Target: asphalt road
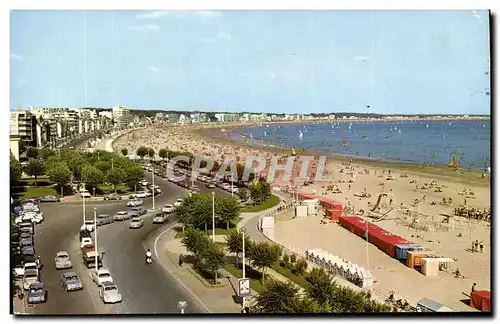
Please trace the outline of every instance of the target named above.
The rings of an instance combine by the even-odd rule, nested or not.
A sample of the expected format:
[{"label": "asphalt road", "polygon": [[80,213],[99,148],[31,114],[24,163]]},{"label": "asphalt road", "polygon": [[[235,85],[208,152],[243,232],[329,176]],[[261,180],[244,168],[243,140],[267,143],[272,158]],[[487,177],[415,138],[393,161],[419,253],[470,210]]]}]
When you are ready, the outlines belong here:
[{"label": "asphalt road", "polygon": [[[152,218],[147,216],[144,227],[137,229],[128,229],[128,221],[118,222],[98,228],[98,251],[104,251],[103,266],[109,270],[123,297],[123,303],[104,306],[99,299],[97,286],[90,280],[89,271],[82,263],[79,242],[79,229],[82,223],[83,208],[81,204],[72,203],[66,204],[42,204],[45,219],[44,223],[36,227],[35,244],[37,254],[41,256],[44,266],[41,277],[48,290],[48,299],[46,303],[26,308],[28,313],[43,314],[92,314],[115,313],[143,314],[156,313],[178,313],[177,302],[184,299],[189,303],[185,313],[203,312],[197,303],[159,264],[145,265],[144,260],[145,252],[142,242],[156,229],[173,225],[175,220],[171,220],[165,224],[152,224]],[[60,276],[65,270],[55,271],[54,258],[55,254],[62,250],[68,251],[73,263],[73,270],[79,274],[85,286],[83,290],[74,292],[65,292],[60,284]],[[156,208],[167,203],[171,203],[188,193],[185,189],[155,176],[155,184],[159,185],[163,194],[154,198]],[[125,202],[101,202],[86,203],[86,218],[93,219],[93,208],[97,207],[97,214],[114,214],[118,211],[128,209]],[[152,207],[152,198],[147,198],[143,207],[148,209]],[[199,183],[201,193],[208,193],[212,189],[207,189],[203,183]],[[219,194],[225,195],[229,194],[218,189]]]}]

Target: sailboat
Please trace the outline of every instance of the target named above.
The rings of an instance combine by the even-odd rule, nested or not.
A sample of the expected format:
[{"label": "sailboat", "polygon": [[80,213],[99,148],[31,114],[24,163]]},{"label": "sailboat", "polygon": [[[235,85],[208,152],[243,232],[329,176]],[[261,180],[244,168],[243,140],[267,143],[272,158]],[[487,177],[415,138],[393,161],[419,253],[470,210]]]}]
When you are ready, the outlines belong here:
[{"label": "sailboat", "polygon": [[303,138],[303,134],[299,129],[298,137],[301,139]]},{"label": "sailboat", "polygon": [[291,150],[291,156],[296,156],[296,153],[293,147]]},{"label": "sailboat", "polygon": [[352,123],[350,123],[348,129],[351,130]]},{"label": "sailboat", "polygon": [[267,131],[264,131],[264,137],[268,136],[267,135]]},{"label": "sailboat", "polygon": [[426,124],[426,128],[430,127],[428,126],[430,125]]},{"label": "sailboat", "polygon": [[456,158],[457,157],[453,156],[450,161],[449,166],[449,167],[453,168],[457,168]]}]

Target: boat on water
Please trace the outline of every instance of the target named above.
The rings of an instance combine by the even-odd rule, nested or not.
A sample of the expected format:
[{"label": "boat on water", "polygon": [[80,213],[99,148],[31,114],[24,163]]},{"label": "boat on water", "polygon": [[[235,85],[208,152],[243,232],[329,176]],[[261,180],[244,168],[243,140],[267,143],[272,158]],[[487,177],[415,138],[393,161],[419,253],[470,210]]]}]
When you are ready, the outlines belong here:
[{"label": "boat on water", "polygon": [[301,140],[303,137],[303,132],[302,134],[301,130],[299,130],[298,136]]},{"label": "boat on water", "polygon": [[450,161],[449,166],[449,167],[453,168],[457,168],[456,158],[457,157],[453,156]]}]

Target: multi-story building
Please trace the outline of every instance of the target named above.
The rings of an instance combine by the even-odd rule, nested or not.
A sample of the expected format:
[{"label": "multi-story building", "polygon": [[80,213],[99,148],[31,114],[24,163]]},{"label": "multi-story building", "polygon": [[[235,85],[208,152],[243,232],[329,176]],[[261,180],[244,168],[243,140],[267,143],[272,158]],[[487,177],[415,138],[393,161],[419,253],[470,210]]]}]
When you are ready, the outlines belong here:
[{"label": "multi-story building", "polygon": [[113,119],[115,123],[115,126],[120,127],[125,127],[129,125],[132,121],[130,110],[127,108],[122,106],[112,107]]},{"label": "multi-story building", "polygon": [[176,113],[168,113],[167,116],[168,121],[171,123],[178,123],[179,121],[179,119],[180,115]]},{"label": "multi-story building", "polygon": [[37,144],[36,117],[28,111],[10,111],[10,127],[9,131],[10,139],[10,150],[15,158],[19,160],[20,149],[20,145],[29,146],[34,146]]},{"label": "multi-story building", "polygon": [[218,113],[216,114],[215,115],[215,119],[216,118],[218,122],[225,123],[235,123],[240,122],[240,116],[239,114],[223,113]]}]

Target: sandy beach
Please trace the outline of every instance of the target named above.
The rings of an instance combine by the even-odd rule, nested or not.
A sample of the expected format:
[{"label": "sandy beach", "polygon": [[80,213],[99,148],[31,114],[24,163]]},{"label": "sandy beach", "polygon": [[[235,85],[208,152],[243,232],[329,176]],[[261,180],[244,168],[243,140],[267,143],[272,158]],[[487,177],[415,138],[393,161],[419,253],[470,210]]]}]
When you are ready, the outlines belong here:
[{"label": "sandy beach", "polygon": [[[479,172],[461,170],[455,171],[443,166],[427,166],[353,158],[329,156],[324,172],[333,178],[328,181],[306,185],[302,181],[291,184],[286,182],[277,174],[273,185],[285,192],[313,193],[326,195],[342,203],[346,215],[359,216],[390,214],[376,225],[437,252],[442,255],[456,260],[447,271],[441,271],[438,277],[427,277],[388,256],[370,244],[368,248],[368,255],[365,241],[336,224],[321,224],[321,216],[293,219],[290,215],[280,218],[276,224],[275,239],[284,246],[293,246],[295,250],[303,252],[309,248],[321,248],[369,268],[375,279],[374,289],[376,293],[387,295],[390,290],[395,289],[398,298],[405,298],[414,303],[424,297],[431,298],[457,310],[466,311],[469,307],[459,300],[468,298],[461,292],[469,294],[473,282],[477,283],[479,290],[490,290],[490,229],[489,222],[454,216],[454,209],[459,207],[486,210],[490,209],[490,176],[481,177]],[[236,144],[224,138],[214,138],[204,135],[209,127],[153,125],[121,136],[113,144],[115,151],[126,147],[132,155],[142,145],[153,148],[157,153],[161,148],[211,156],[216,160],[222,161],[229,156],[235,156],[238,161],[243,162],[246,156],[259,155],[269,160],[274,156],[290,155],[290,149],[283,149],[267,147],[255,147],[241,143]],[[470,251],[473,239],[484,243],[483,253]],[[466,279],[457,279],[450,273],[458,268]],[[310,164],[309,174],[315,174],[318,162]],[[300,155],[320,155],[320,152],[296,152]],[[381,193],[386,194],[374,210],[377,199]],[[300,161],[295,161],[294,175],[300,168]]]}]

